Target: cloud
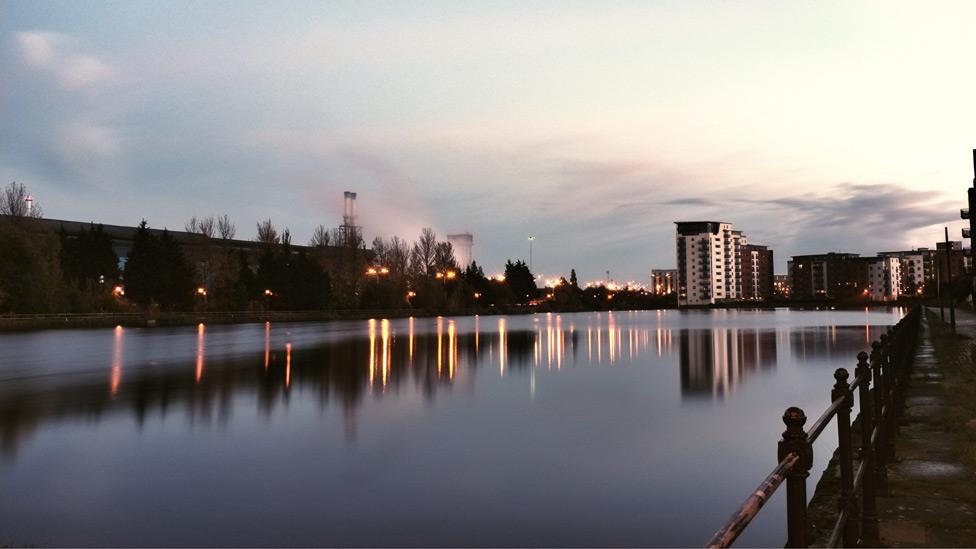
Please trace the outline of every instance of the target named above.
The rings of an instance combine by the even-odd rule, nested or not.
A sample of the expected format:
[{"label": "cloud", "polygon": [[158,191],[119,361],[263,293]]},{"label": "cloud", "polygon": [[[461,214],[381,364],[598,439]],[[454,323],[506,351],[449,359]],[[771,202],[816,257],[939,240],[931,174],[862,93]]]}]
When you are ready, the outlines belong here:
[{"label": "cloud", "polygon": [[65,40],[64,36],[59,33],[44,31],[17,32],[16,38],[23,62],[29,66],[36,68],[43,68],[51,66],[54,62],[56,57],[56,51]]},{"label": "cloud", "polygon": [[74,90],[90,87],[104,81],[112,74],[112,70],[108,64],[94,55],[77,52],[78,41],[70,35],[49,31],[25,31],[16,33],[16,40],[22,62],[28,67],[48,73],[56,79],[63,89]]},{"label": "cloud", "polygon": [[682,197],[664,201],[660,204],[669,205],[696,206],[714,206],[718,204],[715,201],[703,198],[693,197]]}]

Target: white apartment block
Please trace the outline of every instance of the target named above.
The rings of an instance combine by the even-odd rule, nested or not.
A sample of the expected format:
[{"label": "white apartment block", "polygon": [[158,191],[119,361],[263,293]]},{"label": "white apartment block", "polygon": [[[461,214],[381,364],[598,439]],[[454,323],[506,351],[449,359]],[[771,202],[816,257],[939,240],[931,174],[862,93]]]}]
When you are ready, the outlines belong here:
[{"label": "white apartment block", "polygon": [[746,237],[739,231],[733,230],[731,223],[708,221],[676,222],[676,244],[678,275],[678,305],[698,305],[713,304],[721,300],[738,299],[742,298],[741,277],[741,247],[747,243]]},{"label": "white apartment block", "polygon": [[868,291],[871,300],[876,301],[897,300],[902,293],[902,259],[897,257],[879,257],[870,259],[868,267]]}]

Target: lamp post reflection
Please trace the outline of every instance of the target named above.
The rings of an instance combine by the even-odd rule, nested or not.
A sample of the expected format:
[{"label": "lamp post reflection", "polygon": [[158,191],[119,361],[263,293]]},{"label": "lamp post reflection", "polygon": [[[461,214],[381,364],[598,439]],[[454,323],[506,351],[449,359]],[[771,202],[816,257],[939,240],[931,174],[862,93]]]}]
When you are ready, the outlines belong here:
[{"label": "lamp post reflection", "polygon": [[110,392],[113,397],[118,393],[121,380],[123,356],[124,330],[123,326],[119,325],[114,329],[113,344],[113,356],[110,379]]},{"label": "lamp post reflection", "polygon": [[198,384],[201,381],[204,369],[204,335],[205,327],[203,323],[198,324],[197,337],[196,361],[195,380]]},{"label": "lamp post reflection", "polygon": [[270,322],[266,320],[265,324],[264,345],[264,365],[266,371],[269,368],[270,358]]},{"label": "lamp post reflection", "polygon": [[286,345],[286,360],[285,383],[285,387],[288,388],[290,387],[291,373],[291,355],[292,345],[289,341]]},{"label": "lamp post reflection", "polygon": [[499,368],[500,376],[504,377],[505,373],[507,348],[506,337],[506,321],[504,317],[500,317],[498,320],[499,342],[498,346],[499,350]]}]

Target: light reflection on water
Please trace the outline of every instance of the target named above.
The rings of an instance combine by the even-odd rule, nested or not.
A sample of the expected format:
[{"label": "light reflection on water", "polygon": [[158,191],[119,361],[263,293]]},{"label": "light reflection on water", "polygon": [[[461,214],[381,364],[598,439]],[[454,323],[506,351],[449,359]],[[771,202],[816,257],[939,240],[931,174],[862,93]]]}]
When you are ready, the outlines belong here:
[{"label": "light reflection on water", "polygon": [[[853,367],[854,355],[903,313],[895,311],[671,311],[388,319],[348,322],[42,332],[0,335],[0,484],[9,495],[0,499],[0,532],[16,536],[0,543],[144,545],[354,545],[698,545],[706,539],[771,467],[783,408],[796,403],[813,415],[826,405],[833,367]],[[261,496],[272,508],[303,502],[279,528],[247,509],[201,508],[214,497],[227,500]],[[743,542],[769,546],[782,543],[782,512],[773,501]],[[109,528],[102,512],[115,509],[132,518],[131,527]],[[394,518],[383,528],[367,528],[367,507]],[[184,478],[190,466],[205,476],[173,486],[167,478]],[[278,483],[255,483],[254,471],[273,471]],[[383,476],[362,476],[364,463],[383,464]],[[199,430],[217,418],[218,430]]]}]

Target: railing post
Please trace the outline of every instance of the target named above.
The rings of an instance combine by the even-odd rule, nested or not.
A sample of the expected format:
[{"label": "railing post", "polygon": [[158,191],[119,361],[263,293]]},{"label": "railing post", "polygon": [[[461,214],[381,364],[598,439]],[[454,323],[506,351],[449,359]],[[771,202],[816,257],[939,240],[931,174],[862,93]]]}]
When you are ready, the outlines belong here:
[{"label": "railing post", "polygon": [[871,368],[868,363],[869,355],[863,351],[858,354],[858,364],[855,371],[855,377],[862,379],[858,389],[859,401],[861,438],[860,459],[865,469],[862,484],[861,538],[860,545],[867,547],[876,547],[880,545],[879,527],[876,506],[876,478],[873,472],[874,460],[874,451],[871,444],[871,432],[873,428],[873,409],[870,386],[872,377]]},{"label": "railing post", "polygon": [[858,538],[856,498],[853,487],[853,463],[850,416],[853,405],[853,396],[848,382],[849,374],[845,368],[840,368],[835,371],[834,376],[836,382],[831,392],[831,403],[842,397],[844,401],[837,411],[837,416],[841,485],[841,493],[837,508],[841,512],[847,511],[847,519],[843,527],[843,542],[845,547],[856,547]]},{"label": "railing post", "polygon": [[809,543],[809,526],[807,516],[806,478],[812,465],[812,446],[808,440],[803,427],[807,419],[802,409],[795,407],[790,407],[784,412],[783,419],[786,428],[778,445],[778,461],[782,461],[788,454],[795,453],[799,459],[787,475],[787,517],[788,537],[786,547],[807,547]]},{"label": "railing post", "polygon": [[873,454],[874,474],[876,478],[876,490],[883,494],[887,493],[887,474],[884,459],[884,452],[886,433],[883,409],[885,401],[885,386],[882,368],[883,358],[883,351],[882,342],[875,340],[872,344],[872,351],[870,357],[870,363],[875,384],[872,390],[873,418],[872,426],[877,428],[877,440],[872,448]]}]

